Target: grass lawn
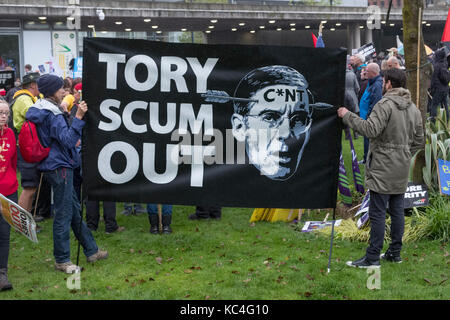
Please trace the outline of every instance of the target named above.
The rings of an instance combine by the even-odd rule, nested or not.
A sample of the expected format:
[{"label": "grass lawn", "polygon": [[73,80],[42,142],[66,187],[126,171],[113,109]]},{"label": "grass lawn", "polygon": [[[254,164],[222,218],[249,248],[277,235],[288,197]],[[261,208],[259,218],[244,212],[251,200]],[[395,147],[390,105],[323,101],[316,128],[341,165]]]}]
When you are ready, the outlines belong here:
[{"label": "grass lawn", "polygon": [[[0,293],[0,299],[169,299],[199,300],[270,299],[277,300],[336,299],[450,299],[449,272],[450,255],[447,244],[427,240],[405,244],[402,254],[404,262],[400,264],[383,263],[381,269],[381,290],[369,290],[366,285],[369,275],[363,270],[346,267],[345,261],[362,257],[368,244],[335,240],[332,259],[331,273],[327,274],[329,238],[314,234],[307,234],[296,231],[293,224],[261,222],[250,224],[249,219],[253,209],[241,208],[224,208],[221,221],[191,221],[186,217],[194,211],[194,207],[174,206],[172,227],[175,232],[171,235],[152,235],[148,233],[149,227],[147,215],[133,216],[121,216],[122,204],[117,205],[117,222],[127,228],[123,233],[105,235],[103,221],[94,236],[100,248],[108,250],[110,257],[92,265],[87,263],[84,254],[80,253],[80,265],[85,268],[81,274],[81,290],[72,290],[66,287],[68,275],[55,271],[52,250],[52,220],[47,220],[40,225],[45,229],[38,235],[39,244],[34,244],[18,233],[12,231],[9,264],[9,278],[15,289]],[[351,163],[346,151],[349,142],[343,141],[347,173],[351,180]],[[72,262],[76,261],[77,243],[72,235]],[[317,220],[324,215],[320,214],[303,215],[304,220]],[[356,140],[357,153],[361,155],[362,137]]]}]

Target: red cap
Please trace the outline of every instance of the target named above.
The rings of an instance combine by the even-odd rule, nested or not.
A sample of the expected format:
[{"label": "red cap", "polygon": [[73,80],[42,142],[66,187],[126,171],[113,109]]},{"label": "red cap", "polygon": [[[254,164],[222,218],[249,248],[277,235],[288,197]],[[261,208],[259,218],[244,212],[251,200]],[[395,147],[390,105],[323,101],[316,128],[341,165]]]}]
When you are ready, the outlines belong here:
[{"label": "red cap", "polygon": [[74,88],[74,89],[78,91],[82,91],[82,83],[79,83],[75,85]]},{"label": "red cap", "polygon": [[6,91],[4,89],[0,89],[0,96],[6,96]]}]

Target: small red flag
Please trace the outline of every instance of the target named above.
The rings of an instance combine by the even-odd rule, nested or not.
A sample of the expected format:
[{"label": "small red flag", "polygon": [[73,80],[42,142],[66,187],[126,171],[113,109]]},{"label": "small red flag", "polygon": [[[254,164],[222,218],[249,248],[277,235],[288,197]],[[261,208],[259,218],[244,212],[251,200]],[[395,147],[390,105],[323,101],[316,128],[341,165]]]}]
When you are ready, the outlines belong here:
[{"label": "small red flag", "polygon": [[449,42],[450,40],[450,19],[449,21],[450,13],[450,8],[449,10],[445,26],[441,41],[444,42]]},{"label": "small red flag", "polygon": [[314,46],[315,47],[316,47],[317,39],[317,38],[312,32],[311,34]]}]

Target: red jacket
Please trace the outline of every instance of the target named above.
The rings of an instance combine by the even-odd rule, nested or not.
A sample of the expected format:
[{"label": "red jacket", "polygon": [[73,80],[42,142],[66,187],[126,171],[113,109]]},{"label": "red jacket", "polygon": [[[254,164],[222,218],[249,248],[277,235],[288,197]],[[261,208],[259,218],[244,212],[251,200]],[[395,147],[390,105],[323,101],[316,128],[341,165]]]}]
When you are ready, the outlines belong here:
[{"label": "red jacket", "polygon": [[4,195],[4,196],[8,196],[16,192],[18,188],[17,171],[17,152],[15,135],[11,129],[5,126],[0,132],[0,193]]}]

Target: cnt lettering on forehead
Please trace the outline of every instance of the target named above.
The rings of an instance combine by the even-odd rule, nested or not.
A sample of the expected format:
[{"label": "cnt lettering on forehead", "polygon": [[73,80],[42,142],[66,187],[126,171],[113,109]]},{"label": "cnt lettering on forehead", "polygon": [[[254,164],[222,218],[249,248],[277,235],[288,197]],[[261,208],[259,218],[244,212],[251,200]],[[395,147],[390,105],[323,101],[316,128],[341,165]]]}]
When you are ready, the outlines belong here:
[{"label": "cnt lettering on forehead", "polygon": [[305,90],[297,88],[294,88],[286,86],[287,87],[272,88],[274,87],[263,89],[262,94],[265,101],[269,103],[273,102],[277,99],[279,103],[284,100],[285,103],[291,103],[289,102],[296,103],[305,103],[306,97],[307,96]]}]

